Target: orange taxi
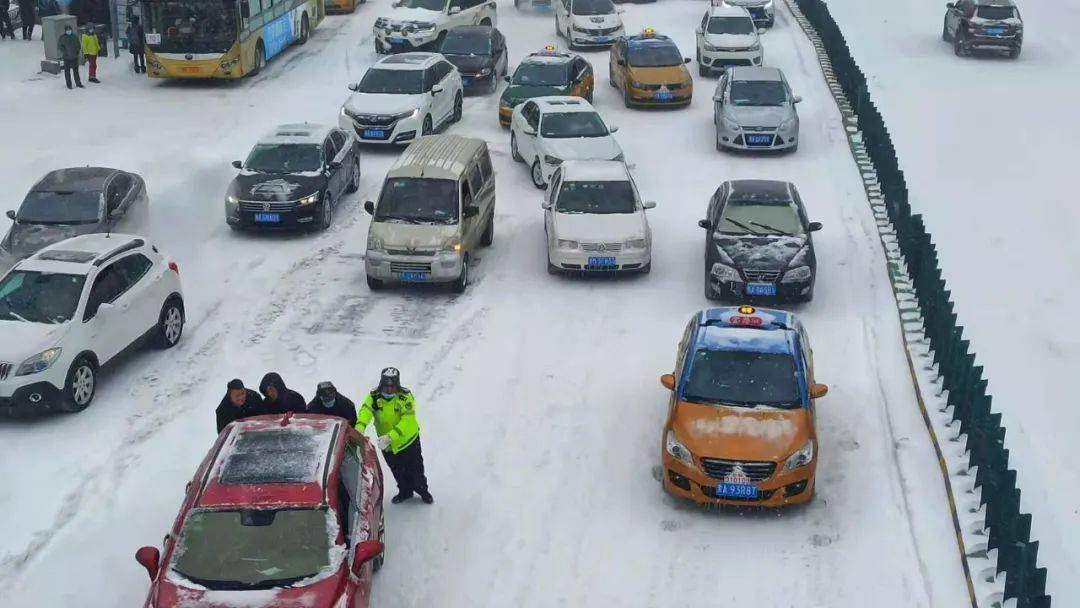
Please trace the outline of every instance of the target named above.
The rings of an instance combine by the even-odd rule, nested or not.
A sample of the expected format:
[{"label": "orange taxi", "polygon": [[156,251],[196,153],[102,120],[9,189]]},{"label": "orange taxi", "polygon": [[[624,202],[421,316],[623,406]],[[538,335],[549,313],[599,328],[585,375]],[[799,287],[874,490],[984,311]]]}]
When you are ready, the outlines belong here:
[{"label": "orange taxi", "polygon": [[647,28],[639,35],[619,38],[611,48],[609,58],[610,83],[622,92],[624,105],[628,107],[651,107],[668,106],[681,107],[691,104],[693,89],[693,80],[686,65],[691,59],[683,57],[677,46],[669,37],[657,34],[652,28]]}]

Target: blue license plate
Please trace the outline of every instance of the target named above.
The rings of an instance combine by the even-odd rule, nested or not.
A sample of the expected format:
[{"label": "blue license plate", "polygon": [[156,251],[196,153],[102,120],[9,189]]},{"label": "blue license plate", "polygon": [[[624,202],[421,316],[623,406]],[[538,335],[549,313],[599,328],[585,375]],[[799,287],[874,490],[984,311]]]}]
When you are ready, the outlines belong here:
[{"label": "blue license plate", "polygon": [[754,499],[758,498],[758,490],[756,486],[743,484],[721,483],[716,487],[716,496],[722,498],[731,498]]},{"label": "blue license plate", "polygon": [[777,292],[775,284],[761,283],[749,283],[746,287],[746,294],[750,296],[775,296]]},{"label": "blue license plate", "polygon": [[772,143],[772,135],[764,135],[759,134],[755,135],[747,135],[747,143],[751,145],[768,145]]},{"label": "blue license plate", "polygon": [[258,223],[280,223],[281,219],[280,214],[276,213],[256,213],[254,216],[254,221]]},{"label": "blue license plate", "polygon": [[989,28],[986,31],[987,35],[998,36],[1005,34],[1006,30],[1003,28]]},{"label": "blue license plate", "polygon": [[406,42],[406,40],[402,38],[397,38],[391,37],[387,39],[388,43],[394,45],[404,45]]},{"label": "blue license plate", "polygon": [[598,36],[594,38],[594,42],[599,43],[607,43],[611,41],[611,37],[607,36]]},{"label": "blue license plate", "polygon": [[385,138],[386,130],[378,129],[364,129],[362,135],[363,138],[376,139],[381,139]]},{"label": "blue license plate", "polygon": [[419,282],[428,280],[428,273],[420,272],[403,272],[401,273],[396,273],[396,278],[401,281],[406,282]]},{"label": "blue license plate", "polygon": [[588,257],[588,265],[594,267],[616,267],[616,259],[613,257]]},{"label": "blue license plate", "polygon": [[668,91],[658,91],[653,96],[654,100],[659,101],[670,101],[675,97],[672,93]]}]

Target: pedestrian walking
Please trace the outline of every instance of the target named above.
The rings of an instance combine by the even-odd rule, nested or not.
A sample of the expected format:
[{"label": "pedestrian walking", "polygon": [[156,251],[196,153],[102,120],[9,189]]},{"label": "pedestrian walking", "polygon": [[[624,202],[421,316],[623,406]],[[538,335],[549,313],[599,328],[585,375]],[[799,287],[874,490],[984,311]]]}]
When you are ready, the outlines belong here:
[{"label": "pedestrian walking", "polygon": [[138,16],[132,16],[131,21],[127,29],[128,48],[133,57],[134,69],[136,73],[146,73],[145,54],[145,31]]},{"label": "pedestrian walking", "polygon": [[5,39],[10,36],[14,41],[15,35],[13,25],[10,16],[10,0],[0,0],[0,39]]},{"label": "pedestrian walking", "polygon": [[35,0],[18,0],[18,4],[20,12],[20,18],[22,30],[22,36],[23,40],[31,40],[37,17],[35,4]]},{"label": "pedestrian walking", "polygon": [[317,385],[316,397],[308,403],[307,413],[338,416],[349,422],[350,426],[356,426],[357,418],[355,405],[351,400],[339,393],[334,385],[327,380]]},{"label": "pedestrian walking", "polygon": [[392,498],[391,503],[398,504],[410,499],[417,493],[426,504],[433,504],[433,498],[429,491],[425,473],[418,424],[415,413],[415,399],[409,390],[401,386],[399,371],[393,367],[382,370],[379,386],[368,394],[359,411],[356,429],[361,434],[374,419],[378,445],[398,485],[398,494]]},{"label": "pedestrian walking", "polygon": [[101,49],[100,42],[95,32],[93,23],[84,28],[80,39],[81,51],[88,64],[88,81],[92,83],[100,83],[96,76],[98,55]]},{"label": "pedestrian walking", "polygon": [[64,34],[60,36],[58,43],[59,50],[63,61],[63,67],[67,88],[72,89],[72,74],[74,77],[75,87],[84,88],[80,78],[79,69],[79,59],[81,52],[81,42],[75,35],[72,27],[69,25],[65,27]]},{"label": "pedestrian walking", "polygon": [[225,427],[232,422],[254,416],[265,414],[262,397],[255,391],[246,387],[240,379],[233,379],[227,385],[227,392],[220,403],[215,412],[217,431],[219,435]]}]

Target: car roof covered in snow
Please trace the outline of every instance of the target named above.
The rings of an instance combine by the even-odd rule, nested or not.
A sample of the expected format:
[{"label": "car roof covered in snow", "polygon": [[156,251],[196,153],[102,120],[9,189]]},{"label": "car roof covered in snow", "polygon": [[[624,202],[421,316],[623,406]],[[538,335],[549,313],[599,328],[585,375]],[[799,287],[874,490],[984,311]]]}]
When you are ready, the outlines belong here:
[{"label": "car roof covered in snow", "polygon": [[794,200],[794,185],[790,182],[774,180],[755,179],[729,180],[729,191],[726,200],[751,200],[765,203],[772,202],[790,202]]},{"label": "car roof covered in snow", "polygon": [[386,178],[416,177],[457,180],[463,175],[469,164],[487,146],[483,140],[447,134],[421,136],[407,147],[387,173]]},{"label": "car roof covered in snow", "polygon": [[595,108],[587,101],[581,97],[571,96],[544,96],[532,98],[531,101],[536,102],[542,112],[557,112],[561,113],[578,112],[595,112]]},{"label": "car roof covered in snow", "polygon": [[333,127],[314,123],[281,124],[265,134],[257,143],[261,144],[270,145],[305,144],[321,145]]},{"label": "car roof covered in snow", "polygon": [[444,58],[440,53],[422,52],[408,52],[400,54],[391,55],[382,59],[372,66],[372,68],[400,70],[422,70]]},{"label": "car roof covered in snow", "polygon": [[993,6],[1012,7],[1016,7],[1015,1],[1011,0],[974,0],[974,3],[978,6]]},{"label": "car roof covered in snow", "polygon": [[542,50],[531,53],[521,60],[521,64],[563,64],[568,62],[578,55],[577,54],[556,50],[554,51]]},{"label": "car roof covered in snow", "polygon": [[709,17],[742,17],[751,18],[748,9],[742,6],[738,6],[718,5],[714,4],[709,9]]},{"label": "car roof covered in snow", "polygon": [[692,339],[693,347],[690,352],[700,349],[751,352],[793,354],[796,350],[795,342],[797,338],[794,315],[785,311],[770,309],[740,306],[704,309],[695,316],[696,329]]},{"label": "car roof covered in snow", "polygon": [[337,417],[291,414],[259,416],[234,423],[228,427],[228,434],[214,458],[209,475],[195,506],[205,508],[245,506],[252,507],[289,504],[294,505],[315,506],[327,503],[326,488],[334,453],[335,439],[344,433],[345,421]]},{"label": "car roof covered in snow", "polygon": [[567,160],[560,165],[564,181],[629,181],[629,172],[624,162],[611,160]]},{"label": "car roof covered in snow", "polygon": [[778,68],[773,67],[751,66],[731,66],[728,71],[731,81],[783,81],[782,71]]},{"label": "car roof covered in snow", "polygon": [[70,238],[51,245],[40,250],[31,256],[19,262],[15,267],[21,270],[41,272],[84,275],[89,273],[99,260],[104,261],[122,253],[145,246],[147,241],[142,237],[115,233],[91,233]]},{"label": "car roof covered in snow", "polygon": [[54,170],[46,174],[32,187],[30,191],[54,192],[58,191],[83,192],[98,192],[104,190],[106,181],[121,170],[111,168],[87,166]]}]

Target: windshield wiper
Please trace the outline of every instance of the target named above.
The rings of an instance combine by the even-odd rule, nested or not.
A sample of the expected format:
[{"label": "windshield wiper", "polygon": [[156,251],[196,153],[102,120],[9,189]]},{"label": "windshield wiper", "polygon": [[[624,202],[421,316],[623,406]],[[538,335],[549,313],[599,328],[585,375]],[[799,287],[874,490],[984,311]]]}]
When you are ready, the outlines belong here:
[{"label": "windshield wiper", "polygon": [[761,236],[761,233],[754,230],[745,224],[733,219],[728,218],[724,218],[723,222],[724,221],[728,222],[735,225],[756,236]]},{"label": "windshield wiper", "polygon": [[422,222],[416,218],[401,216],[384,216],[376,219],[382,222],[392,222],[396,221],[411,224],[421,224]]},{"label": "windshield wiper", "polygon": [[788,236],[794,236],[793,234],[789,233],[768,225],[754,221],[749,222],[754,225],[774,232],[779,235]]}]

